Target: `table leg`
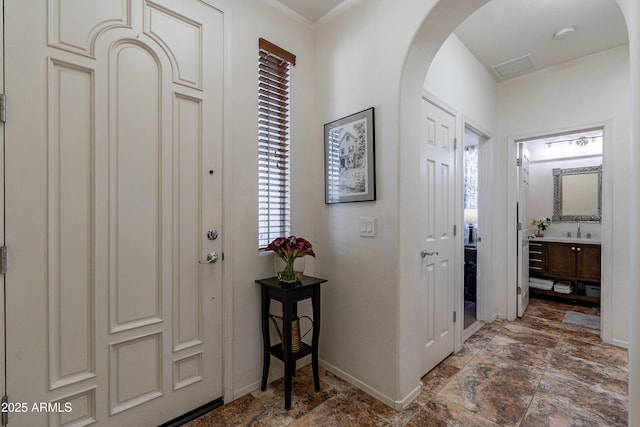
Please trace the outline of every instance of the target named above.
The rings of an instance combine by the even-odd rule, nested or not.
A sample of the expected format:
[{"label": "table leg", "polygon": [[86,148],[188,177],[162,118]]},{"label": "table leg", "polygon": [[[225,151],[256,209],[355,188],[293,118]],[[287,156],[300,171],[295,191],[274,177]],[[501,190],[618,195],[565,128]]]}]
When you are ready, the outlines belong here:
[{"label": "table leg", "polygon": [[283,337],[282,341],[283,351],[284,373],[285,379],[284,383],[285,393],[285,409],[290,411],[291,405],[292,373],[291,333],[292,303],[285,300],[282,302],[283,320],[283,329],[282,333]]},{"label": "table leg", "polygon": [[263,369],[261,387],[262,392],[266,390],[270,360],[270,354],[269,350],[270,344],[270,339],[268,319],[269,319],[270,300],[266,288],[263,287],[261,293],[262,307],[261,312],[262,314],[261,321],[263,340]]},{"label": "table leg", "polygon": [[[293,378],[296,374],[297,366],[297,361],[292,356],[291,365],[291,374]],[[292,319],[297,316],[297,301],[293,303],[292,302],[291,313],[291,319]]]},{"label": "table leg", "polygon": [[320,330],[320,286],[318,284],[313,286],[312,304],[313,322],[312,345],[312,365],[314,380],[315,390],[320,392],[320,386],[318,362],[319,328]]}]

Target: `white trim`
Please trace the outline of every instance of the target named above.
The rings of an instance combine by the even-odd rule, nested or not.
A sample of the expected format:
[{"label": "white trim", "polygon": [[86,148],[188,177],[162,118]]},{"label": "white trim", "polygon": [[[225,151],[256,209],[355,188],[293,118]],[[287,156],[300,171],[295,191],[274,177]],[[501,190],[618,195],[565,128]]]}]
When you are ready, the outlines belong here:
[{"label": "white trim", "polygon": [[[225,404],[229,403],[247,394],[260,390],[261,384],[261,379],[259,379],[233,391],[233,395],[234,399],[230,400],[223,399]],[[271,366],[267,381],[267,385],[276,380],[284,377],[284,370],[283,363],[279,363],[279,365],[275,367]],[[311,354],[300,359],[296,363],[296,370],[311,364]]]},{"label": "white trim", "polygon": [[[405,408],[397,409],[395,400],[376,389],[349,374],[324,360],[319,360],[319,364],[324,368],[338,377],[358,388],[385,404],[395,409],[400,410]],[[409,404],[419,393],[415,395],[415,388],[409,395],[400,401],[397,402],[400,404]],[[417,388],[421,388],[419,384]]]},{"label": "white trim", "polygon": [[484,326],[487,324],[483,321],[479,321],[477,320],[467,328],[464,331],[464,337],[463,337],[465,341]]},{"label": "white trim", "polygon": [[397,411],[401,411],[405,409],[419,396],[422,391],[422,382],[420,382],[406,397],[401,400],[394,401],[393,408]]},{"label": "white trim", "polygon": [[[231,402],[255,391],[260,389],[261,384],[261,380],[257,380],[242,387],[237,389],[233,392],[234,399],[227,400],[226,398],[223,400],[225,405]],[[279,370],[280,378],[282,375],[284,370]]]},{"label": "white trim", "polygon": [[507,143],[507,219],[506,223],[507,233],[506,247],[507,261],[507,281],[506,286],[507,306],[506,319],[512,321],[516,319],[517,315],[517,250],[516,246],[517,236],[517,212],[516,208],[517,198],[517,167],[516,163],[517,153],[517,140],[522,138],[509,137]]},{"label": "white trim", "polygon": [[[224,158],[222,193],[222,243],[223,253],[233,254],[233,208],[232,204],[233,198],[233,176],[232,167],[233,163],[232,124],[233,111],[232,106],[232,36],[232,7],[225,7],[217,6],[223,11],[224,39],[224,54],[223,113],[223,160]],[[233,381],[233,338],[234,334],[233,323],[234,314],[233,281],[233,275],[232,260],[222,262],[222,326],[222,383],[223,402],[234,400]],[[207,2],[211,0],[201,0]]]},{"label": "white trim", "polygon": [[616,339],[612,339],[611,342],[612,345],[619,347],[626,348],[628,349],[629,347],[629,342],[627,341],[620,340]]},{"label": "white trim", "polygon": [[[483,197],[479,201],[479,207],[483,208],[483,212],[479,212],[479,218],[485,217],[482,224],[488,227],[481,232],[483,240],[480,248],[485,254],[485,256],[478,256],[477,262],[483,261],[483,263],[478,265],[478,271],[483,275],[477,275],[477,282],[479,285],[476,290],[476,319],[480,321],[488,321],[489,318],[495,315],[492,310],[493,292],[494,287],[490,284],[498,282],[493,278],[494,270],[491,261],[492,257],[486,255],[493,253],[494,240],[492,230],[492,224],[486,211],[492,204],[490,202],[491,192],[485,192]],[[490,132],[464,114],[462,120],[462,124],[463,144],[464,142],[464,133],[468,127],[483,139],[483,154],[479,156],[479,184],[486,183],[488,180],[487,174],[492,174],[493,170],[487,162],[493,162],[495,144]],[[462,180],[460,191],[464,194],[464,180]],[[464,212],[464,207],[461,205],[461,211]],[[464,227],[463,219],[462,223]]]},{"label": "white trim", "polygon": [[[585,124],[568,126],[558,129],[545,130],[530,132],[508,137],[507,158],[508,202],[507,211],[507,224],[514,224],[507,227],[507,245],[516,241],[516,229],[515,225],[517,222],[515,206],[517,201],[516,183],[516,142],[538,138],[549,135],[569,133],[585,129],[603,128],[603,158],[602,221],[602,240],[603,254],[609,252],[605,249],[613,246],[613,227],[612,220],[614,216],[613,195],[613,185],[610,171],[613,158],[613,124],[608,120]],[[612,260],[610,256],[602,256],[602,292],[600,305],[601,309],[601,338],[603,342],[618,345],[612,337],[612,316],[613,312],[612,283],[613,279]],[[516,290],[517,284],[516,269],[517,261],[515,252],[507,248],[507,320],[514,320],[516,316],[517,304],[516,297]]]},{"label": "white trim", "polygon": [[602,217],[601,226],[602,230],[601,271],[602,288],[600,305],[601,313],[601,338],[603,342],[616,345],[613,338],[613,316],[614,310],[612,285],[613,287],[613,257],[604,255],[605,254],[612,254],[615,246],[613,227],[614,210],[613,197],[613,187],[612,170],[614,155],[613,144],[614,138],[613,125],[610,121],[606,121],[600,124],[603,130],[602,184]]},{"label": "white trim", "polygon": [[[0,216],[2,220],[0,224],[0,245],[5,244],[5,208],[4,204],[5,200],[5,168],[4,149],[5,139],[4,124],[2,125],[3,132],[0,132],[0,146],[3,148],[0,151]],[[5,352],[6,346],[6,330],[5,319],[6,315],[5,310],[6,305],[5,298],[6,287],[4,274],[0,274],[0,331],[3,331],[3,337],[0,346],[0,367],[3,373],[3,379],[7,369]],[[0,93],[4,93],[4,31],[0,31],[0,71]],[[6,379],[0,382],[0,396],[6,395],[5,385]],[[4,17],[4,0],[0,4],[0,15]]]}]

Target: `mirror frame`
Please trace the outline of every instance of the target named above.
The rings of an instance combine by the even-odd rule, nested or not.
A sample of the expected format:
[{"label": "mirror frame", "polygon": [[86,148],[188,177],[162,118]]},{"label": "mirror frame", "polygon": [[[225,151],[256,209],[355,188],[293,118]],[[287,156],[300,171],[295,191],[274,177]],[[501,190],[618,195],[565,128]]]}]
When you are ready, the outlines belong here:
[{"label": "mirror frame", "polygon": [[[597,166],[573,168],[554,168],[552,172],[554,182],[553,205],[553,214],[552,221],[559,222],[583,222],[587,221],[596,222],[601,222],[602,218],[602,165]],[[568,175],[592,174],[597,172],[597,194],[598,206],[596,215],[562,215],[562,209],[563,194],[562,187],[562,177]]]}]

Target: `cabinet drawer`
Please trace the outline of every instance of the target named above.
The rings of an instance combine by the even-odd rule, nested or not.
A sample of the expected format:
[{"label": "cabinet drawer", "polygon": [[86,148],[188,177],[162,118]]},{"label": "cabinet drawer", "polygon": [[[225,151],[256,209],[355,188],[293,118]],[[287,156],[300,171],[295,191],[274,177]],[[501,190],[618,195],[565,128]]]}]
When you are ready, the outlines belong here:
[{"label": "cabinet drawer", "polygon": [[546,274],[547,267],[546,266],[546,248],[544,242],[529,241],[529,267],[530,273],[535,274],[542,275]]}]

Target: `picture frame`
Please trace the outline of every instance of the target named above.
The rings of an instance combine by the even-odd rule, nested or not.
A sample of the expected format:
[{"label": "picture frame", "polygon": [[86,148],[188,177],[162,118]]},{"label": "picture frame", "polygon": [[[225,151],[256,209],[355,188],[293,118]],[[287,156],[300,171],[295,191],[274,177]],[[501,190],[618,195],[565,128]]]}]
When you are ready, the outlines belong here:
[{"label": "picture frame", "polygon": [[324,124],[325,158],[325,203],[328,204],[376,200],[375,177],[375,145],[374,106],[367,109],[328,123]]}]

